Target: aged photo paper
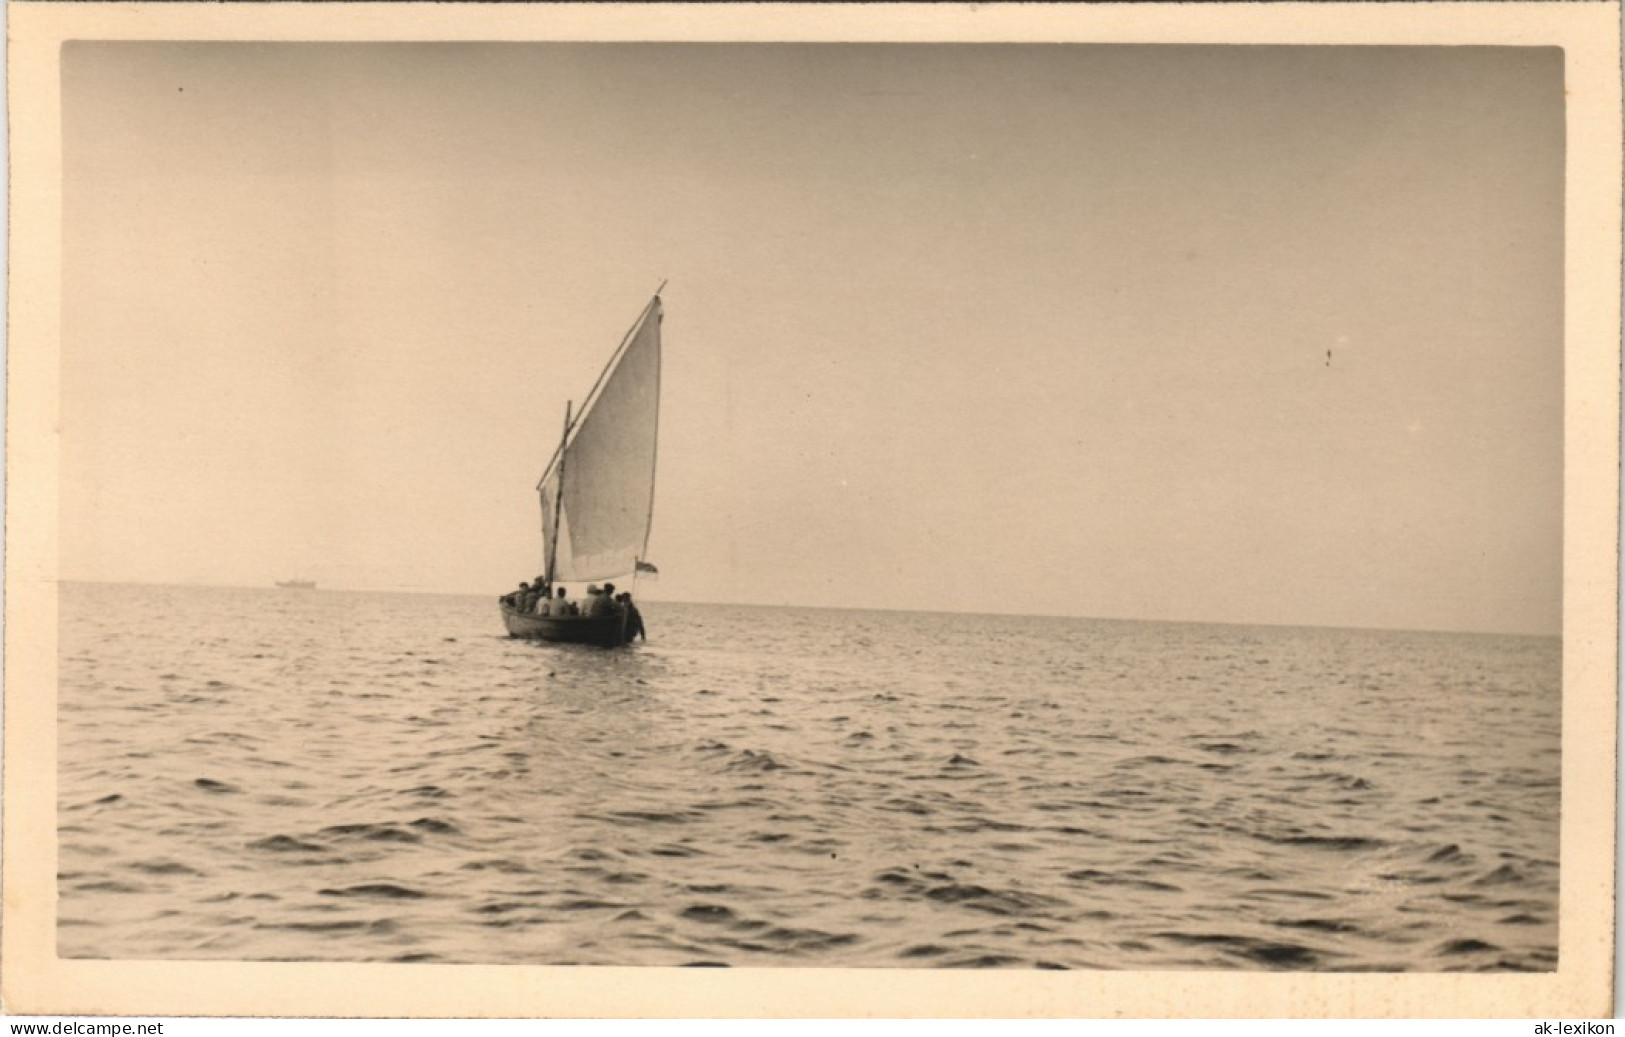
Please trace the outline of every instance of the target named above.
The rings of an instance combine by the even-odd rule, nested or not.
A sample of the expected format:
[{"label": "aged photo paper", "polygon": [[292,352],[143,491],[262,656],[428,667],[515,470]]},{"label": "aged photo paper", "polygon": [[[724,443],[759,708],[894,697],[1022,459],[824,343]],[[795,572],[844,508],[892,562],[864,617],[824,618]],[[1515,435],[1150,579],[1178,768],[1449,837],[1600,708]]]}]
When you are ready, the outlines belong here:
[{"label": "aged photo paper", "polygon": [[[7,1014],[439,1018],[1069,1017],[1594,1018],[1613,1014],[1618,620],[1621,104],[1618,3],[1353,3],[1065,5],[306,4],[52,3],[22,1],[8,4],[10,303],[7,342],[7,474],[3,918],[0,934],[0,989]],[[453,43],[960,44],[1014,44],[1333,48],[1404,47],[1544,48],[1561,50],[1565,94],[1564,131],[1561,584],[1547,609],[1562,632],[1560,880],[1557,965],[1553,971],[1454,972],[1210,967],[1167,971],[1012,968],[547,966],[278,960],[147,960],[59,955],[59,741],[60,597],[64,583],[102,577],[66,567],[66,542],[84,543],[83,498],[67,499],[63,426],[65,209],[64,66],[74,45],[114,43]],[[106,547],[117,581],[144,582],[134,543]],[[358,446],[365,431],[354,427],[309,452]],[[407,261],[433,262],[434,244],[400,243]],[[546,398],[535,424],[555,436],[558,420]],[[302,231],[267,225],[268,249]],[[648,291],[665,275],[681,290],[686,271],[650,271]],[[1312,358],[1317,371],[1340,361],[1318,343]],[[250,456],[234,476],[250,487],[257,474]],[[450,514],[465,506],[441,501],[424,508]],[[992,428],[1012,417],[965,416]],[[974,583],[981,577],[957,571],[942,579]],[[211,583],[206,573],[173,582]],[[1224,596],[1206,586],[1216,611]]]}]

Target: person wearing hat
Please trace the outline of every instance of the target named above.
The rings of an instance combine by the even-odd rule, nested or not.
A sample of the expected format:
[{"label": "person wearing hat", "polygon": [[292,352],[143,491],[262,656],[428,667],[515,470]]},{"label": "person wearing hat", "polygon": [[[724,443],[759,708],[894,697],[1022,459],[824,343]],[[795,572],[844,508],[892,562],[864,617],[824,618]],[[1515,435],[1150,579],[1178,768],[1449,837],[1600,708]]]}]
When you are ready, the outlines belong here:
[{"label": "person wearing hat", "polygon": [[605,615],[609,610],[610,600],[597,585],[589,585],[587,591],[588,597],[583,609],[582,614],[587,617],[595,617]]}]

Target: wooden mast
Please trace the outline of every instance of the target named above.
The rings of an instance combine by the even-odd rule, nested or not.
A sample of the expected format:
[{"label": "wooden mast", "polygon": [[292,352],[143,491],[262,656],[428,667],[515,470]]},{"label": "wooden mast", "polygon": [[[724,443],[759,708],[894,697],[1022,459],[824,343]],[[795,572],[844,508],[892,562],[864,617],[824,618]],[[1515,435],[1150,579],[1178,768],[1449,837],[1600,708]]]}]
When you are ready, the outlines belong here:
[{"label": "wooden mast", "polygon": [[563,436],[557,457],[557,477],[558,481],[554,504],[551,540],[549,544],[544,577],[544,583],[551,595],[556,563],[557,547],[561,530],[560,523],[564,482],[565,448],[571,425],[571,401],[567,401]]}]

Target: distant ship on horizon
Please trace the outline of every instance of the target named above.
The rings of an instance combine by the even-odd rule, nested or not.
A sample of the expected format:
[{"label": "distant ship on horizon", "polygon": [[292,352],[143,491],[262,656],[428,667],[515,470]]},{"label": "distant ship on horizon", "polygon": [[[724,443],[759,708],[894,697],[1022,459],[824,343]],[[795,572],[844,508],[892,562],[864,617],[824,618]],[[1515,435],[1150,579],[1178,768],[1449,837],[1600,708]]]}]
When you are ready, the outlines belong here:
[{"label": "distant ship on horizon", "polygon": [[312,580],[295,579],[284,581],[276,581],[276,587],[284,589],[309,590],[316,588],[316,581]]}]

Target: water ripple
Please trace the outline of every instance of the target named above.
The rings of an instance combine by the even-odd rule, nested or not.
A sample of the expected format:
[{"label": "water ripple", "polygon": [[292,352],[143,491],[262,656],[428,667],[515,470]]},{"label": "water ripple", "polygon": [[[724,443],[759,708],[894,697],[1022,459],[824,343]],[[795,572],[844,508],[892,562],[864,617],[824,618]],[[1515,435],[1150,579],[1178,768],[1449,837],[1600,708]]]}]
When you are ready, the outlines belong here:
[{"label": "water ripple", "polygon": [[64,587],[59,712],[59,951],[68,957],[762,966],[899,966],[931,968],[1552,971],[1557,962],[1560,645],[1543,639],[648,604],[652,641],[623,653],[506,640],[486,599],[77,585]]}]

